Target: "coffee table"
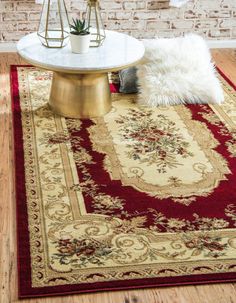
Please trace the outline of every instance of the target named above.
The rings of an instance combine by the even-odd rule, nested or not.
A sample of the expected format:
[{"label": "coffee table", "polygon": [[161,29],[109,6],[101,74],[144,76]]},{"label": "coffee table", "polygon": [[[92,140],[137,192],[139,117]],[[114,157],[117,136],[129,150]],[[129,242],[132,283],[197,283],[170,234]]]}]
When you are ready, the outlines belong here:
[{"label": "coffee table", "polygon": [[114,71],[118,71],[138,63],[144,55],[144,48],[143,43],[130,36],[113,31],[106,31],[106,38],[102,46],[98,48],[90,48],[88,53],[84,54],[75,54],[71,52],[70,42],[64,48],[58,49],[50,49],[43,46],[39,40],[36,33],[29,34],[22,38],[17,45],[17,50],[22,58],[31,64],[40,68],[53,71],[53,77],[50,96],[49,103],[53,111],[65,117],[78,118],[89,118],[101,116],[108,112],[111,108],[111,96],[108,78],[108,73]]}]

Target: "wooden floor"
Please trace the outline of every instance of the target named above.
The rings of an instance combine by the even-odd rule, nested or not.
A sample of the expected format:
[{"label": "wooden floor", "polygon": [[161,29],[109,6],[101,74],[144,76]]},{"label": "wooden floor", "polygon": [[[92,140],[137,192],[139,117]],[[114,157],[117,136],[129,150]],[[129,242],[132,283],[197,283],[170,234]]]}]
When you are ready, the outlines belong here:
[{"label": "wooden floor", "polygon": [[[16,237],[14,191],[13,165],[14,167],[12,152],[11,117],[9,83],[9,66],[12,64],[19,64],[23,63],[17,55],[13,53],[0,53],[0,303],[19,302],[24,303],[29,302],[36,303],[194,303],[236,303],[236,284],[219,284],[199,286],[160,288],[140,290],[109,292],[81,295],[37,299],[23,300],[19,301],[17,297],[17,278],[16,255]],[[213,55],[214,59],[218,65],[232,81],[236,82],[236,50],[214,50]]]}]

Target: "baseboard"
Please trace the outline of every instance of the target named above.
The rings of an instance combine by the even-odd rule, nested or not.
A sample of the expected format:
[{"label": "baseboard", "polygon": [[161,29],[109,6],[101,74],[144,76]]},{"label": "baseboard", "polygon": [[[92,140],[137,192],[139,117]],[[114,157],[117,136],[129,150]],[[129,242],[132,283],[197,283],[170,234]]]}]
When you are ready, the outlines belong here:
[{"label": "baseboard", "polygon": [[[236,50],[236,39],[232,40],[207,40],[207,43],[209,47],[213,49],[216,48],[235,48]],[[9,43],[1,42],[0,45],[0,53],[3,52],[16,52],[16,43]]]},{"label": "baseboard", "polygon": [[222,48],[236,48],[236,39],[232,39],[234,40],[207,40],[207,43],[209,47],[213,49],[217,48],[221,49]]},{"label": "baseboard", "polygon": [[16,43],[9,43],[1,42],[0,45],[0,53],[3,52],[16,52]]}]

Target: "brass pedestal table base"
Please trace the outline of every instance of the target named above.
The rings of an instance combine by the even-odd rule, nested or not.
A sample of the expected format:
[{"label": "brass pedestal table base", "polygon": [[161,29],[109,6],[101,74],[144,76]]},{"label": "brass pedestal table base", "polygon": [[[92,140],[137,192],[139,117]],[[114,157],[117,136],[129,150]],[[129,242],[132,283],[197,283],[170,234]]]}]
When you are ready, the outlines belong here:
[{"label": "brass pedestal table base", "polygon": [[54,72],[53,75],[49,104],[53,111],[60,115],[71,118],[92,118],[102,116],[111,110],[111,96],[108,77],[107,73],[78,74],[71,74],[58,72]]}]

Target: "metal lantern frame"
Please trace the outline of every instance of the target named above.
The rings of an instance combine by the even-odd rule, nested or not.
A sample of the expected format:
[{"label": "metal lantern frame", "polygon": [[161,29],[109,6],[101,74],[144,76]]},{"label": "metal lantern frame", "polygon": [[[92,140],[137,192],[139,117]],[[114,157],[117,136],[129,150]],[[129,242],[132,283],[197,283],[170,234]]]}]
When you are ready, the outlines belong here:
[{"label": "metal lantern frame", "polygon": [[94,29],[96,30],[93,32],[91,32],[91,38],[90,43],[91,41],[90,47],[97,47],[101,46],[104,41],[106,37],[106,36],[102,19],[100,11],[99,0],[88,0],[87,4],[86,17],[87,21],[87,25],[92,28],[91,25],[91,19],[93,14],[95,18],[96,27]]},{"label": "metal lantern frame", "polygon": [[[48,0],[47,7],[45,23],[45,29],[42,33],[40,30],[40,27],[43,22],[44,14],[44,8],[46,1],[47,0],[44,0],[43,4],[43,8],[41,13],[39,25],[37,33],[38,37],[41,38],[40,40],[43,45],[49,48],[61,48],[65,45],[64,43],[67,38],[69,38],[69,32],[70,26],[67,9],[66,10],[66,5],[64,0]],[[60,22],[60,28],[58,29],[49,29],[50,18],[49,17],[51,11],[51,7],[53,3],[53,2],[57,4],[57,10],[59,17],[58,15]],[[65,26],[63,20],[62,14],[65,14],[68,25],[68,31],[67,31]],[[61,36],[59,37],[51,37],[49,36],[49,32],[53,32],[61,34]],[[50,42],[58,42],[59,46],[52,46],[51,47]],[[62,4],[63,6],[63,12],[62,9]]]}]

